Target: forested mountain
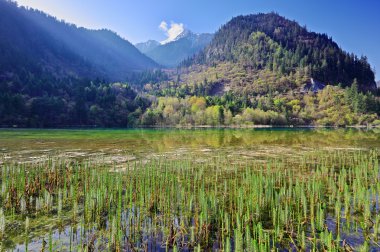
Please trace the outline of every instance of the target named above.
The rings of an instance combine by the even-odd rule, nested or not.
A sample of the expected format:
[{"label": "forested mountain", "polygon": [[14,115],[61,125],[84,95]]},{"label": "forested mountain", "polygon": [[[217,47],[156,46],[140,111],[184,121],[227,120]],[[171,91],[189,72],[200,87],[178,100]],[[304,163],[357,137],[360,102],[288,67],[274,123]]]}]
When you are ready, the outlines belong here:
[{"label": "forested mountain", "polygon": [[170,80],[154,85],[148,84],[144,90],[159,97],[144,114],[142,118],[142,124],[171,125],[247,125],[260,124],[283,125],[322,125],[337,126],[379,124],[380,102],[376,94],[376,85],[373,72],[365,57],[360,58],[345,52],[327,35],[311,32],[297,23],[274,13],[235,17],[219,29],[208,46],[193,57],[181,63],[180,67],[170,75]]},{"label": "forested mountain", "polygon": [[60,21],[40,11],[17,6],[16,3],[0,0],[0,75],[13,76],[24,79],[26,75],[51,75],[57,78],[74,77],[103,78],[109,80],[124,80],[129,73],[157,67],[155,62],[141,53],[130,43],[109,30],[90,30]]},{"label": "forested mountain", "polygon": [[144,43],[135,44],[140,51],[148,56],[160,64],[167,67],[175,67],[181,62],[197,53],[204,48],[212,41],[213,35],[206,33],[200,34],[196,34],[188,30],[184,30],[175,40],[165,44],[159,44],[159,42],[150,40]]},{"label": "forested mountain", "polygon": [[[289,20],[275,13],[237,16],[221,27],[208,47],[197,55],[183,64],[185,66],[197,65],[214,66],[230,62],[239,64],[244,72],[257,72],[265,70],[280,74],[281,76],[302,75],[307,79],[311,77],[325,83],[340,84],[344,87],[350,85],[356,78],[359,84],[359,88],[364,91],[376,89],[373,72],[365,56],[360,58],[342,50],[334,41],[325,34],[320,34],[308,31],[305,27],[301,27],[297,22]],[[248,75],[247,80],[241,79],[242,82],[254,80],[254,75]],[[289,78],[292,83],[293,78]]]},{"label": "forested mountain", "polygon": [[131,85],[119,83],[109,83],[118,80],[138,84],[147,79],[151,81],[160,80],[165,76],[158,70],[144,70],[155,68],[159,65],[138,51],[134,46],[111,31],[105,30],[89,30],[59,21],[45,13],[35,10],[17,7],[16,3],[0,0],[0,126],[47,127],[56,127],[68,125],[83,125],[124,126],[133,125],[139,120],[139,116],[149,103],[139,96]]}]

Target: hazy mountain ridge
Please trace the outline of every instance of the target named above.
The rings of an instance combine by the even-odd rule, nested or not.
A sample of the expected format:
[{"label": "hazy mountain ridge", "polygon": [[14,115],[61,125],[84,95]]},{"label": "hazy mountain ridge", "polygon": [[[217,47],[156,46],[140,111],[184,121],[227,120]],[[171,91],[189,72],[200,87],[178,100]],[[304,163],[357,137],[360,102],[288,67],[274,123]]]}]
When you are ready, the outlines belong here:
[{"label": "hazy mountain ridge", "polygon": [[[32,65],[47,73],[52,74],[56,77],[65,77],[69,76],[82,78],[84,77],[93,78],[97,77],[104,78],[111,80],[123,80],[131,72],[157,67],[158,65],[152,60],[141,53],[130,43],[111,31],[107,30],[91,30],[83,28],[79,28],[74,25],[61,22],[50,16],[40,11],[16,6],[16,4],[2,0],[0,2],[0,24],[1,22],[0,35],[2,38],[0,45],[1,61],[2,71],[6,70],[13,72],[20,68],[29,69]],[[11,67],[7,66],[10,62],[14,62]]]},{"label": "hazy mountain ridge", "polygon": [[90,30],[62,22],[40,11],[18,7],[16,3],[0,0],[0,126],[10,127],[14,125],[25,127],[60,127],[70,125],[85,125],[122,126],[133,125],[148,103],[137,94],[131,85],[110,82],[118,80],[125,81],[131,77],[140,78],[147,76],[160,78],[160,72],[153,71],[145,74],[144,70],[158,67],[157,63],[141,53],[130,43],[109,30]]},{"label": "hazy mountain ridge", "polygon": [[212,40],[213,34],[204,33],[202,34],[196,34],[188,30],[185,30],[175,38],[174,41],[168,42],[170,43],[160,44],[159,42],[150,40],[146,42],[136,44],[136,47],[142,52],[160,64],[167,67],[176,67],[179,63],[195,54],[206,47]]},{"label": "hazy mountain ridge", "polygon": [[161,45],[160,42],[159,42],[155,40],[148,40],[148,41],[135,44],[135,47],[141,52],[145,54],[146,53],[152,50]]}]

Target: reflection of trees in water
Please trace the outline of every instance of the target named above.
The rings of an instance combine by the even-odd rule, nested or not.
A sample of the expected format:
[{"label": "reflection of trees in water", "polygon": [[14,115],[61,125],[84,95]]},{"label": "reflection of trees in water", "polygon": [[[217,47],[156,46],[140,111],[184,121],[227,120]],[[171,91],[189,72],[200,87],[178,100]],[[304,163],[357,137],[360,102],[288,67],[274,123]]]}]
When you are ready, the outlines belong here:
[{"label": "reflection of trees in water", "polygon": [[169,131],[152,139],[148,136],[142,135],[144,139],[143,141],[152,146],[159,151],[163,151],[178,147],[182,147],[195,148],[205,146],[214,148],[239,146],[240,147],[254,147],[260,145],[283,145],[291,147],[295,146],[316,147],[330,147],[334,146],[345,147],[380,147],[380,131],[376,130],[340,129],[330,129],[282,130],[275,129],[271,130],[245,130],[241,129],[237,130],[225,129],[208,129],[206,130],[187,130]]},{"label": "reflection of trees in water", "polygon": [[277,146],[289,148],[306,147],[314,148],[333,147],[380,148],[380,129],[370,130],[346,129],[200,129],[194,130],[172,129],[136,129],[134,130],[56,130],[52,131],[46,130],[32,131],[26,130],[0,131],[1,148],[3,153],[12,152],[29,151],[42,154],[44,150],[61,151],[82,151],[111,153],[122,151],[127,154],[163,152],[182,148],[195,150],[205,148],[255,148]]}]

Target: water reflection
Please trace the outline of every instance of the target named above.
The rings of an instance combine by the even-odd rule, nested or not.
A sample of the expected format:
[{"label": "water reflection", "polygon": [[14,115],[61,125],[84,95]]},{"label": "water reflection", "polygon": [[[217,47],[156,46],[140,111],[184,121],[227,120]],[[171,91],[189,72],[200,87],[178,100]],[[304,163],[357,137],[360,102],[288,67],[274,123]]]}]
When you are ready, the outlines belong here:
[{"label": "water reflection", "polygon": [[7,160],[31,161],[55,155],[59,153],[68,157],[79,158],[94,156],[111,156],[115,157],[128,155],[132,158],[141,158],[150,155],[175,152],[179,150],[190,152],[225,151],[229,153],[247,151],[273,152],[277,151],[295,153],[301,151],[325,149],[364,149],[380,147],[380,129],[369,130],[349,129],[194,129],[190,130],[176,129],[144,129],[112,130],[12,130],[0,130],[0,153],[3,157],[3,163]]}]

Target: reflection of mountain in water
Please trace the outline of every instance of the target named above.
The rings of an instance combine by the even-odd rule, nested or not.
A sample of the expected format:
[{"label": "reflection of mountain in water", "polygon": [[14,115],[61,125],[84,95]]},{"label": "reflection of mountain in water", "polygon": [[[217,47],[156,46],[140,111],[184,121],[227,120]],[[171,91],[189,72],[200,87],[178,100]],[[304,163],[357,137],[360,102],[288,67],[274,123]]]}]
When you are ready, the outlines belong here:
[{"label": "reflection of mountain in water", "polygon": [[8,161],[27,158],[27,159],[36,161],[42,158],[45,159],[52,155],[76,159],[104,157],[108,160],[119,162],[125,162],[139,158],[152,157],[165,153],[169,155],[200,153],[207,155],[212,155],[220,151],[233,155],[243,155],[247,156],[262,155],[278,152],[290,154],[305,151],[324,150],[329,149],[380,148],[380,130],[336,129],[251,129],[241,129],[237,130],[229,129],[183,130],[154,130],[150,129],[144,130],[137,129],[135,130],[23,130],[0,131],[0,140],[2,144],[2,155],[6,156]]}]

